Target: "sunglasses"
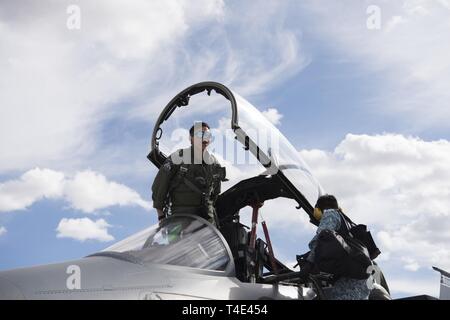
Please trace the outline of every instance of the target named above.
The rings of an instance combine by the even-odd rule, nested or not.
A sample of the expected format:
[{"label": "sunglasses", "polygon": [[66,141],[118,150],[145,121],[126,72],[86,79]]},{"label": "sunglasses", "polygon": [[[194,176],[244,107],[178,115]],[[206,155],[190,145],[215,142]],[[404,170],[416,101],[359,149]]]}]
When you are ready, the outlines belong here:
[{"label": "sunglasses", "polygon": [[212,135],[211,132],[207,131],[198,131],[194,133],[194,136],[198,138],[201,138],[203,140],[210,140],[212,139]]}]

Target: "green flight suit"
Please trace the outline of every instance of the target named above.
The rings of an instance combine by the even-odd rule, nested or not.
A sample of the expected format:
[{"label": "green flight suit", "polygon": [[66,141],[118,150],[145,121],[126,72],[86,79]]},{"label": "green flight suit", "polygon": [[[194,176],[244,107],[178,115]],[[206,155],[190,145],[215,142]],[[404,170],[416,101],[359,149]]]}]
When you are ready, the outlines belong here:
[{"label": "green flight suit", "polygon": [[171,154],[160,168],[156,176],[152,186],[152,192],[153,206],[157,209],[165,210],[169,205],[171,214],[186,213],[195,214],[201,216],[217,226],[214,204],[221,190],[221,181],[225,180],[224,168],[222,168],[214,156],[205,151],[203,155],[194,153],[193,147],[179,150]]}]

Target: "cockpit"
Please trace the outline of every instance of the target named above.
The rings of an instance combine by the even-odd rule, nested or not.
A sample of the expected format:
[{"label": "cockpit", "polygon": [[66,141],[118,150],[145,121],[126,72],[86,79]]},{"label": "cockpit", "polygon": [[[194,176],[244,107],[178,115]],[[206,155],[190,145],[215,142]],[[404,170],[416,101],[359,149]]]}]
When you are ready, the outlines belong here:
[{"label": "cockpit", "polygon": [[109,247],[100,252],[92,256],[107,256],[143,265],[161,264],[215,271],[221,271],[225,275],[229,276],[234,275],[234,264],[231,253],[226,241],[218,230],[207,221],[199,217],[186,214],[169,217],[158,224],[148,228]]}]

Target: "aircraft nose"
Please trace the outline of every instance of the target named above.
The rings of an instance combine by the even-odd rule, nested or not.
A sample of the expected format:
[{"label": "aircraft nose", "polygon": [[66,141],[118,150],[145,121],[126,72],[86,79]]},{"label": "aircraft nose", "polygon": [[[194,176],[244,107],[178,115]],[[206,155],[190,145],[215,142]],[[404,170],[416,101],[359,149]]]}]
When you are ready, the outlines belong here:
[{"label": "aircraft nose", "polygon": [[24,296],[18,287],[8,280],[3,278],[0,278],[0,300],[20,300],[24,299]]}]

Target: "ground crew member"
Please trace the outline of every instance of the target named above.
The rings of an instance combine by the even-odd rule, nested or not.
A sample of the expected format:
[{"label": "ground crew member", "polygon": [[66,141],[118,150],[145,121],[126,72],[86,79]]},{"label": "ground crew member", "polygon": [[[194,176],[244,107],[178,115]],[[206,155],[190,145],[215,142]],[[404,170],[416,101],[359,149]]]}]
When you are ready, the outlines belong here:
[{"label": "ground crew member", "polygon": [[[316,235],[309,244],[310,252],[307,258],[307,262],[299,273],[304,277],[314,268],[315,254],[315,250],[317,242],[317,237],[320,232],[325,229],[332,230],[339,232],[341,229],[342,221],[339,208],[338,203],[335,197],[331,195],[322,195],[317,201],[314,212],[314,218],[320,222]],[[363,280],[346,277],[340,277],[335,282],[331,288],[324,290],[327,299],[332,300],[367,300],[370,293],[370,289],[367,284],[367,280]]]}]

